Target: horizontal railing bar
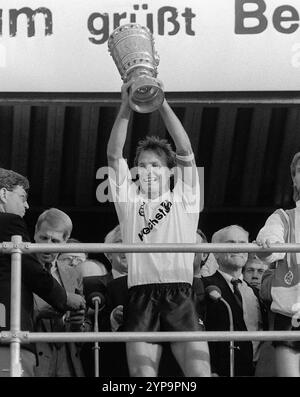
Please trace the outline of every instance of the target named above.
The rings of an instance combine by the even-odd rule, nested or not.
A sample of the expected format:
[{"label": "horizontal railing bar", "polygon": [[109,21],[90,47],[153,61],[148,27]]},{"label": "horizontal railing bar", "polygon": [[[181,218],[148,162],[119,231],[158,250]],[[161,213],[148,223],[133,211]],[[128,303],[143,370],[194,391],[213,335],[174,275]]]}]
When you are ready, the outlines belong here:
[{"label": "horizontal railing bar", "polygon": [[95,243],[61,244],[21,243],[16,245],[9,242],[3,242],[0,246],[0,253],[10,253],[17,248],[21,250],[24,253],[49,252],[95,252],[93,253],[110,252],[224,252],[228,253],[241,252],[300,252],[300,244],[273,244],[268,248],[262,248],[252,243],[247,244],[221,243],[209,243],[193,244],[189,243],[165,244],[117,244]]},{"label": "horizontal railing bar", "polygon": [[[106,342],[122,342],[137,341],[156,342],[195,341],[229,341],[233,340],[238,341],[258,341],[262,340],[267,341],[290,340],[300,340],[300,331],[211,331],[199,332],[195,331],[189,332],[104,332],[74,332],[52,333],[47,333],[27,332],[16,333],[18,337],[22,343],[41,342],[93,342],[97,341]],[[0,332],[0,343],[7,343],[12,339],[16,338],[16,334],[8,331]]]}]

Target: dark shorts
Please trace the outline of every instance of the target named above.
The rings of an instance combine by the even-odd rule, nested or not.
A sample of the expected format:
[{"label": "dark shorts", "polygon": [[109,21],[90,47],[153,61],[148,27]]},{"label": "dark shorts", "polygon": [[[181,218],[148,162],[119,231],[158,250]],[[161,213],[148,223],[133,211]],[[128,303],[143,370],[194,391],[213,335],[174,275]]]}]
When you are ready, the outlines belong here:
[{"label": "dark shorts", "polygon": [[[279,330],[291,331],[292,330],[299,331],[300,329],[300,328],[293,327],[291,321],[292,321],[291,317],[285,316],[278,313],[275,313],[274,318],[274,330],[278,331]],[[286,341],[280,340],[282,341],[273,341],[272,344],[274,347],[283,346],[290,348],[298,352],[300,352],[300,340],[298,341]]]},{"label": "dark shorts", "polygon": [[190,284],[186,283],[164,283],[160,284],[152,284],[135,286],[129,289],[129,297],[128,304],[124,312],[124,326],[123,331],[141,332],[170,331],[195,331],[204,330],[203,323],[196,311],[195,302],[195,297],[194,292]]}]

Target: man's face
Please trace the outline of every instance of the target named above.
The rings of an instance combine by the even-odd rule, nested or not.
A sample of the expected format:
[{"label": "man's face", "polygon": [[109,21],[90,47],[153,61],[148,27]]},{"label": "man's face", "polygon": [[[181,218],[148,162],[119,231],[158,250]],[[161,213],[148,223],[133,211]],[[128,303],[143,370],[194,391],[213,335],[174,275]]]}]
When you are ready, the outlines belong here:
[{"label": "man's face", "polygon": [[[42,222],[39,229],[35,231],[34,239],[36,243],[45,243],[49,244],[54,243],[56,244],[61,243],[65,243],[68,237],[64,238],[64,231],[52,228],[45,220],[44,222]],[[53,262],[56,258],[58,254],[59,253],[54,253],[50,252],[52,253],[37,253],[37,256],[41,263],[49,262]]]},{"label": "man's face", "polygon": [[28,203],[27,202],[27,194],[23,187],[21,186],[16,186],[12,191],[6,190],[6,199],[3,205],[5,212],[15,214],[24,217],[26,211],[29,207]]},{"label": "man's face", "polygon": [[85,261],[86,261],[87,257],[85,253],[61,253],[58,258],[58,259],[62,264],[76,267],[77,266]]},{"label": "man's face", "polygon": [[169,183],[171,171],[167,166],[167,164],[165,156],[161,156],[155,152],[149,150],[145,151],[142,151],[138,159],[138,167],[139,181],[142,191],[150,197],[157,197],[169,190]]},{"label": "man's face", "polygon": [[[214,253],[217,260],[221,270],[235,271],[244,267],[248,257],[248,253]],[[248,243],[248,236],[242,229],[235,227],[231,227],[223,236],[221,243]]]},{"label": "man's face", "polygon": [[254,262],[249,262],[245,265],[244,274],[244,279],[253,287],[259,288],[260,290],[262,277],[264,273],[267,268],[266,264],[253,261]]}]

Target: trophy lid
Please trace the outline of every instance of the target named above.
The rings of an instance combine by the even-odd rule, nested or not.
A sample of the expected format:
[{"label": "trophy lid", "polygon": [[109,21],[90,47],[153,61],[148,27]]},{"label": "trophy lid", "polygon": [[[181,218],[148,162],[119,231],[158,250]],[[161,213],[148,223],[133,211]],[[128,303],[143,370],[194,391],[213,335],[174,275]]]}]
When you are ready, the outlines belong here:
[{"label": "trophy lid", "polygon": [[135,23],[129,23],[127,24],[121,25],[114,30],[110,35],[108,39],[108,47],[110,51],[112,47],[115,40],[117,40],[117,37],[120,35],[124,36],[124,34],[127,34],[136,32],[140,34],[143,32],[146,33],[154,42],[153,36],[149,28],[145,26]]}]

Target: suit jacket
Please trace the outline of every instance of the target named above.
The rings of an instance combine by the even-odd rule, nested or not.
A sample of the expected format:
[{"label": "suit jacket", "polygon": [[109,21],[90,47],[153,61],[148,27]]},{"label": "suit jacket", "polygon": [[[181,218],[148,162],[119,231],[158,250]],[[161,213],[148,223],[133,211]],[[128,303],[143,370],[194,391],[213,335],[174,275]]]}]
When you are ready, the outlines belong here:
[{"label": "suit jacket", "polygon": [[[76,269],[68,265],[63,265],[58,262],[57,265],[58,272],[64,289],[68,292],[76,293],[76,290],[82,293],[83,291],[82,278],[76,270]],[[36,332],[53,332],[53,320],[51,326],[51,320],[43,317],[43,312],[46,313],[47,307],[46,303],[38,297],[34,295],[35,326]],[[39,363],[36,372],[37,376],[49,376],[49,372],[50,358],[53,353],[53,347],[51,343],[43,342],[45,343],[37,342],[37,348]],[[73,370],[74,370],[75,376],[80,377],[85,376],[80,356],[81,344],[74,342],[65,343],[68,354],[70,358],[70,363]],[[55,318],[55,332],[71,332],[70,323],[65,323],[62,318]],[[52,308],[48,306],[49,314]]]},{"label": "suit jacket", "polygon": [[[22,258],[21,295],[21,330],[30,331],[34,331],[33,320],[33,293],[36,293],[60,312],[65,312],[67,299],[66,292],[48,272],[47,273],[33,255],[23,253]],[[10,330],[10,306],[11,284],[11,255],[5,254],[0,254],[0,303],[2,315],[0,319],[0,331]],[[13,235],[21,235],[24,242],[30,241],[25,223],[21,217],[17,215],[6,213],[0,213],[0,242],[10,241]],[[21,347],[35,352],[34,344],[25,344]]]},{"label": "suit jacket", "polygon": [[[126,344],[123,342],[110,342],[101,344],[101,356],[104,364],[101,367],[101,376],[129,377],[129,372],[126,353]],[[122,276],[107,283],[106,296],[106,304],[99,321],[100,326],[102,330],[107,332],[111,331],[110,320],[110,314],[115,307],[119,305],[126,305],[128,295],[127,276]],[[118,330],[119,331],[123,330],[121,325]]]},{"label": "suit jacket", "polygon": [[[221,290],[222,296],[227,302],[232,310],[234,331],[246,331],[247,327],[244,321],[243,314],[236,301],[233,293],[227,282],[218,270],[214,275],[202,278],[205,288],[211,285],[217,286]],[[222,331],[229,330],[230,326],[228,312],[226,306],[220,301],[215,302],[207,298],[207,306],[205,322],[207,331]],[[234,353],[235,361],[235,366],[234,370],[235,376],[251,376],[254,374],[253,359],[253,347],[251,341],[236,341]],[[212,371],[221,376],[230,376],[230,358],[229,342],[209,342],[210,355]]]},{"label": "suit jacket", "polygon": [[106,305],[104,313],[105,318],[102,323],[105,330],[110,330],[110,315],[112,311],[116,306],[121,305],[126,306],[128,299],[128,293],[127,276],[123,276],[112,280],[107,284],[106,297]]}]

